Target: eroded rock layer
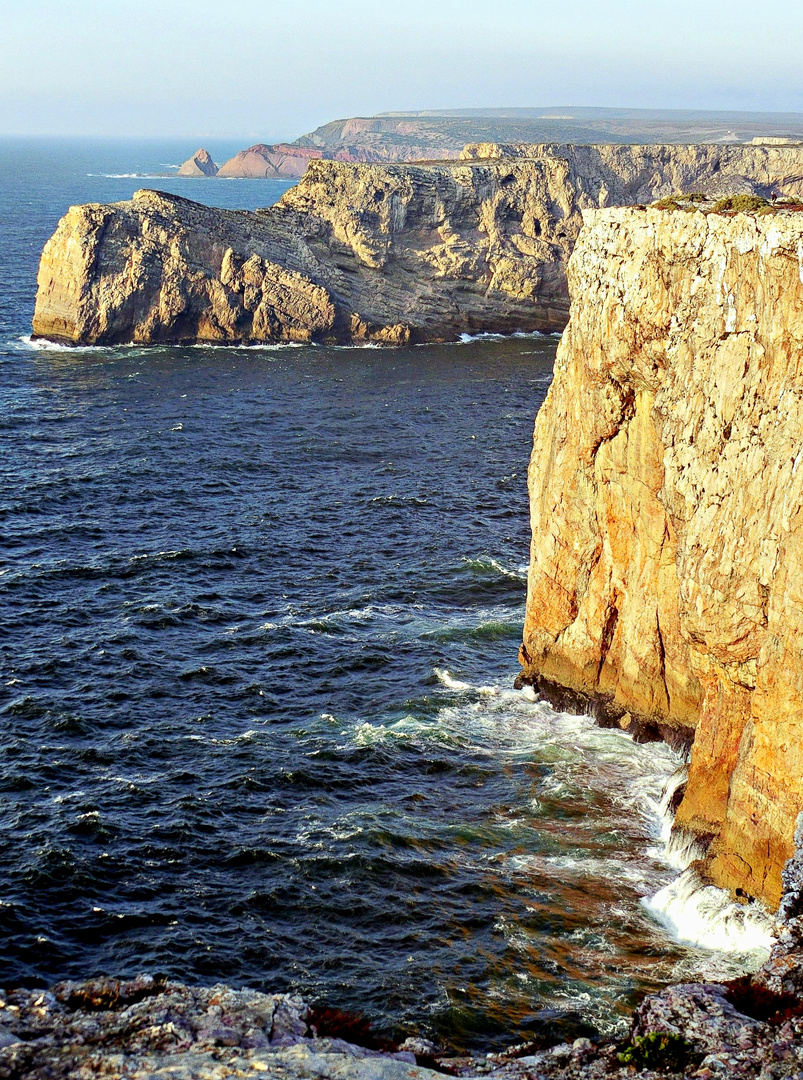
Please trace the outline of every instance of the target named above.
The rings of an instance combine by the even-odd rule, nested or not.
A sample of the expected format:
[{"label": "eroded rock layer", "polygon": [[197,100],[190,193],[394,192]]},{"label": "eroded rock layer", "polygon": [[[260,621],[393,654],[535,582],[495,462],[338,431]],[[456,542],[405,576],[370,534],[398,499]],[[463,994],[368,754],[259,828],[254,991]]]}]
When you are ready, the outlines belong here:
[{"label": "eroded rock layer", "polygon": [[139,342],[415,341],[453,339],[463,332],[563,329],[568,313],[565,265],[578,233],[584,208],[645,202],[682,188],[714,193],[747,192],[797,194],[803,174],[803,149],[792,147],[488,146],[467,148],[465,161],[425,165],[363,165],[311,159],[303,180],[274,207],[254,213],[209,209],[177,197],[142,190],[126,203],[72,207],[43,251],[33,328],[35,335],[76,344]]},{"label": "eroded rock layer", "polygon": [[558,351],[554,382],[537,419],[529,479],[533,538],[522,658],[525,678],[583,694],[626,726],[635,720],[681,736],[694,734],[688,786],[675,823],[710,843],[706,870],[714,882],[778,905],[783,864],[792,853],[795,822],[803,801],[803,213],[730,217],[632,208],[591,212],[569,265],[571,318]]}]

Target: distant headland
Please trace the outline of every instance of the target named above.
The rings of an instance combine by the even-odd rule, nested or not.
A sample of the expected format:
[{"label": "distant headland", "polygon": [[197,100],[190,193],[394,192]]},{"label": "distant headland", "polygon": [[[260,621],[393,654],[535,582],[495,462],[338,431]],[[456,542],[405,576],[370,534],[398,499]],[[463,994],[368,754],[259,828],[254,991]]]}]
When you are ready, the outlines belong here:
[{"label": "distant headland", "polygon": [[218,168],[207,151],[201,148],[180,167],[180,176],[197,177],[293,179],[303,175],[310,160],[321,159],[365,163],[447,160],[458,159],[464,146],[470,143],[527,144],[571,144],[776,143],[785,144],[803,141],[803,114],[560,107],[536,109],[489,109],[393,113],[334,120],[288,143],[257,143],[235,154]]}]

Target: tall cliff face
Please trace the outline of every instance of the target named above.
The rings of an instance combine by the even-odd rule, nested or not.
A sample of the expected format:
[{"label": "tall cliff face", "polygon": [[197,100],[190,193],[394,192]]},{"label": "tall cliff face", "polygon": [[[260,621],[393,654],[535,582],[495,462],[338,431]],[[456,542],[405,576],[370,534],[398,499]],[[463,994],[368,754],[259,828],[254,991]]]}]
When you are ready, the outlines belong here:
[{"label": "tall cliff face", "polygon": [[464,162],[423,165],[365,165],[311,159],[303,180],[274,207],[254,213],[213,210],[173,196],[139,191],[129,203],[72,207],[43,251],[34,321],[34,335],[74,343],[313,340],[339,342],[449,340],[464,332],[563,329],[569,312],[565,268],[586,208],[648,201],[682,187],[721,193],[745,190],[794,194],[803,170],[803,148],[669,146],[654,147],[471,147]]},{"label": "tall cliff face", "polygon": [[529,478],[533,537],[522,658],[525,678],[536,684],[553,684],[591,698],[625,726],[637,720],[693,739],[689,781],[675,824],[710,844],[706,869],[714,882],[778,904],[782,865],[792,853],[795,822],[803,801],[803,214],[725,216],[632,209],[591,211],[569,265],[571,318],[558,352],[554,382],[537,419]]}]

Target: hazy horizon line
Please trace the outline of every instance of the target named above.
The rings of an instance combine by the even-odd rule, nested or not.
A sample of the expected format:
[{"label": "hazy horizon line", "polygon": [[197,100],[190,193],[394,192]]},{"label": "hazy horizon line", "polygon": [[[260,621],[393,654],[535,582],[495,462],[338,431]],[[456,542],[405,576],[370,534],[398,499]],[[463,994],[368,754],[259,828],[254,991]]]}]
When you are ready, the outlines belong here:
[{"label": "hazy horizon line", "polygon": [[223,131],[161,131],[124,135],[113,129],[100,132],[80,128],[72,131],[56,130],[35,130],[26,131],[0,130],[0,139],[71,139],[135,141],[170,139],[201,139],[225,141],[255,140],[269,144],[291,142],[323,126],[352,119],[389,119],[411,116],[423,119],[489,117],[511,118],[518,115],[523,119],[553,119],[550,115],[538,116],[558,110],[576,112],[585,117],[602,114],[616,113],[624,118],[638,116],[735,120],[739,118],[788,118],[803,119],[803,111],[786,110],[717,108],[693,109],[668,106],[586,105],[570,105],[557,104],[540,106],[435,107],[386,110],[374,113],[356,113],[331,118],[297,134],[266,134],[255,130],[237,132]]}]

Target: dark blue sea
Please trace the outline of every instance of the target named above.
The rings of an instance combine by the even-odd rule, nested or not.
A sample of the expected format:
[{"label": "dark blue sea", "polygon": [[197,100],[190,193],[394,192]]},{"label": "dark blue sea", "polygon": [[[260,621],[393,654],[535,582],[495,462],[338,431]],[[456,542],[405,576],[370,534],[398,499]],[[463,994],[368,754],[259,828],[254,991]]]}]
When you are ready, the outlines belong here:
[{"label": "dark blue sea", "polygon": [[[672,979],[733,973],[755,958],[737,944],[719,952],[684,943],[642,903],[677,876],[665,853],[661,793],[680,761],[663,744],[641,745],[514,691],[528,560],[527,464],[534,417],[549,387],[556,340],[532,336],[405,349],[247,348],[34,348],[29,340],[39,250],[71,203],[125,199],[146,185],[219,206],[251,208],[272,204],[289,185],[273,181],[179,180],[174,170],[196,144],[2,140],[0,144],[0,914],[0,986],[43,985],[68,977],[162,972],[182,980],[301,992],[311,999],[363,1014],[388,1035],[422,1031],[453,1047],[483,1051],[554,1031],[569,1035],[624,1023],[639,994]],[[210,145],[218,160],[239,148]]]}]

